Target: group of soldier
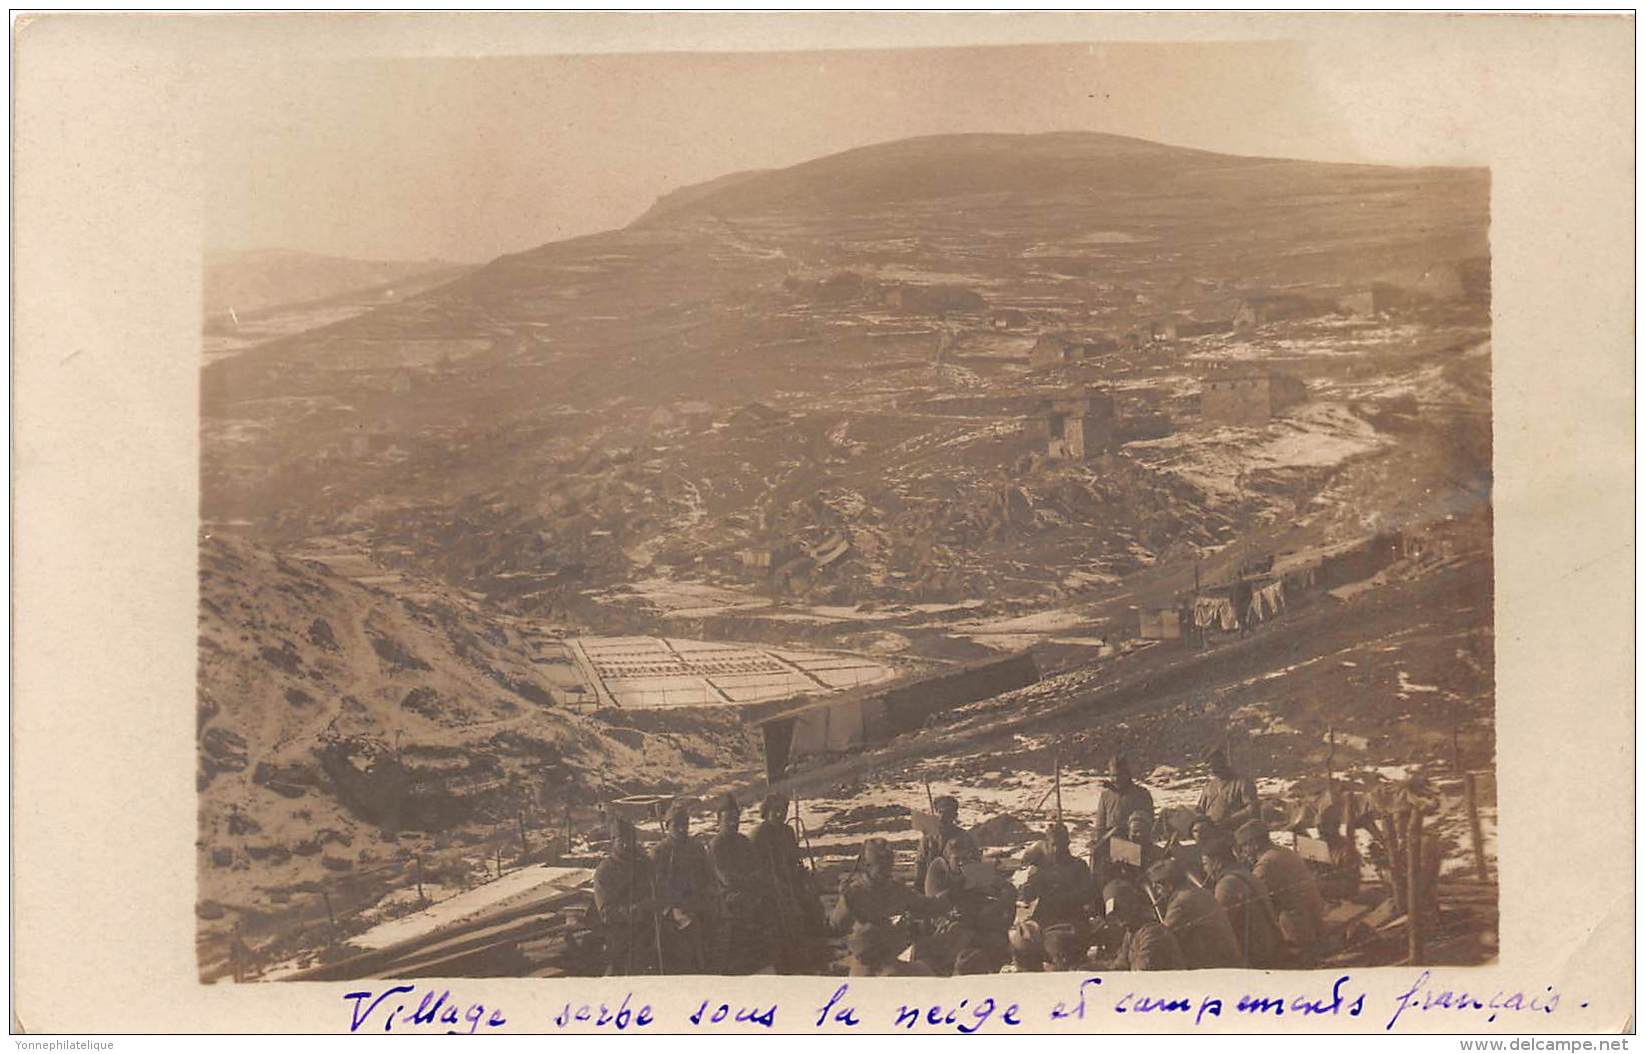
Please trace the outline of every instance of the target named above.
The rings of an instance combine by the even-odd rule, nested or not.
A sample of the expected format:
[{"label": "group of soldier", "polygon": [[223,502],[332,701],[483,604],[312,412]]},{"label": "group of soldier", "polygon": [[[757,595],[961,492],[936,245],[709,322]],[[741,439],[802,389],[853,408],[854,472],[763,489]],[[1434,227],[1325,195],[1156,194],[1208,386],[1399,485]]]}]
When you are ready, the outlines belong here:
[{"label": "group of soldier", "polygon": [[714,802],[718,828],[706,845],[691,835],[689,804],[679,801],[668,811],[664,838],[647,854],[642,852],[634,823],[619,816],[611,820],[611,849],[594,874],[594,901],[605,935],[608,974],[749,974],[765,972],[798,973],[813,968],[825,936],[821,907],[791,827],[785,822],[790,800],[773,792],[761,804],[762,818],[751,837],[740,832],[741,809],[733,796],[724,794]]},{"label": "group of soldier", "polygon": [[829,932],[845,937],[847,971],[854,976],[996,973],[1009,963],[1021,971],[1092,968],[1139,970],[1307,967],[1316,963],[1324,927],[1324,900],[1314,871],[1295,851],[1272,842],[1254,783],[1233,770],[1223,748],[1207,754],[1211,772],[1190,820],[1191,841],[1156,843],[1153,796],[1134,780],[1124,756],[1113,759],[1096,810],[1096,829],[1086,859],[1072,852],[1068,828],[1058,819],[1024,854],[1025,875],[1017,886],[983,857],[976,839],[960,825],[957,799],[944,795],[931,801],[933,819],[922,835],[913,886],[896,876],[894,850],[884,838],[867,839],[827,918],[786,816],[789,801],[779,793],[767,796],[752,839],[738,832],[738,804],[728,795],[717,801],[718,830],[705,848],[689,836],[689,813],[682,804],[670,811],[667,837],[645,857],[632,824],[615,820],[611,853],[595,873],[595,900],[607,933],[609,973],[697,973],[820,972]]}]

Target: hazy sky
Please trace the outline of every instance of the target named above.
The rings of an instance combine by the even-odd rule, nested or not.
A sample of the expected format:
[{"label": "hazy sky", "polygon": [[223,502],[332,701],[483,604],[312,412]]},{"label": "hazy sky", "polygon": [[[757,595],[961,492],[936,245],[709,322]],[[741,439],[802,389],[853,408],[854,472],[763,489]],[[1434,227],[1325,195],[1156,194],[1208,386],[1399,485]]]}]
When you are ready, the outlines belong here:
[{"label": "hazy sky", "polygon": [[1327,72],[1298,45],[1262,43],[1114,44],[863,51],[454,58],[288,64],[276,76],[246,77],[214,99],[201,142],[207,184],[205,232],[208,249],[287,248],[365,258],[483,260],[547,242],[627,224],[667,190],[741,169],[780,167],[864,144],[944,132],[1096,130],[1239,154],[1396,163],[1453,163],[1442,136],[1415,137],[1407,150],[1367,152]]}]

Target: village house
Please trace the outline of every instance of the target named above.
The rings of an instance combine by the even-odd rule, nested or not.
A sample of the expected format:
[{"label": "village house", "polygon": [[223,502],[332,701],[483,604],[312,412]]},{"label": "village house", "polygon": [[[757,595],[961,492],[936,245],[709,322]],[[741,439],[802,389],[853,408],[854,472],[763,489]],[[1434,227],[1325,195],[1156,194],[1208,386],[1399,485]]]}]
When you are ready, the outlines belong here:
[{"label": "village house", "polygon": [[746,547],[738,551],[737,556],[742,567],[748,570],[769,574],[796,555],[794,547],[788,543],[770,542]]},{"label": "village house", "polygon": [[1200,398],[1201,417],[1208,423],[1237,426],[1255,426],[1265,424],[1274,416],[1289,407],[1306,400],[1306,386],[1300,379],[1278,372],[1221,373],[1204,380]]},{"label": "village house", "polygon": [[1004,331],[1019,330],[1027,328],[1030,323],[1029,316],[1023,311],[1016,309],[1000,309],[995,311],[990,315],[989,324],[992,329]]},{"label": "village house", "polygon": [[1378,282],[1363,290],[1356,291],[1338,299],[1337,306],[1339,311],[1351,317],[1362,318],[1379,316],[1407,306],[1411,296],[1390,283]]},{"label": "village house", "polygon": [[713,409],[708,403],[700,401],[685,401],[676,405],[675,411],[680,424],[688,431],[696,432],[706,430],[713,425]]},{"label": "village house", "polygon": [[1039,338],[1030,352],[1030,363],[1032,368],[1039,369],[1087,361],[1104,352],[1115,350],[1114,342],[1102,339],[1082,340],[1066,334],[1046,334]]},{"label": "village house", "polygon": [[1111,449],[1114,442],[1116,419],[1115,403],[1107,392],[1089,389],[1082,392],[1050,399],[1034,422],[1031,434],[1045,442],[1048,457],[1076,460],[1083,460]]},{"label": "village house", "polygon": [[1292,293],[1274,293],[1247,297],[1239,303],[1232,317],[1234,328],[1245,329],[1281,321],[1292,321],[1318,317],[1330,310],[1328,305],[1312,298]]}]

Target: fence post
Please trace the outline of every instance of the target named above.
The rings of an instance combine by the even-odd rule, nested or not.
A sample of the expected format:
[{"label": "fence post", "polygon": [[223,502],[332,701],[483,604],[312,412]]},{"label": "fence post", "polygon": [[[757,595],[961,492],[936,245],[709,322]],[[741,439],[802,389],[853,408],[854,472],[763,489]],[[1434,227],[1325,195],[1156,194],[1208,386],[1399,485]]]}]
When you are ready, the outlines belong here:
[{"label": "fence post", "polygon": [[1408,868],[1407,889],[1408,965],[1418,965],[1423,956],[1422,918],[1424,905],[1422,882],[1423,870],[1422,866],[1423,856],[1422,814],[1420,808],[1413,808],[1410,813],[1406,850]]},{"label": "fence post", "polygon": [[1406,890],[1406,879],[1404,859],[1400,851],[1400,818],[1398,813],[1387,813],[1382,818],[1383,835],[1388,855],[1390,890],[1394,908],[1396,914],[1406,910],[1407,901]]},{"label": "fence post", "polygon": [[518,815],[522,859],[529,854],[529,849],[524,818],[523,808]]},{"label": "fence post", "polygon": [[1468,771],[1464,778],[1466,803],[1469,823],[1471,844],[1477,876],[1482,881],[1487,881],[1489,877],[1483,845],[1483,831],[1478,809],[1477,786],[1476,774]]},{"label": "fence post", "polygon": [[420,861],[420,853],[413,856],[414,872],[414,879],[420,902],[427,903],[427,899],[423,888],[422,873]]},{"label": "fence post", "polygon": [[327,890],[322,888],[321,893],[327,912],[331,927],[335,930],[337,927],[337,922],[331,899]]}]

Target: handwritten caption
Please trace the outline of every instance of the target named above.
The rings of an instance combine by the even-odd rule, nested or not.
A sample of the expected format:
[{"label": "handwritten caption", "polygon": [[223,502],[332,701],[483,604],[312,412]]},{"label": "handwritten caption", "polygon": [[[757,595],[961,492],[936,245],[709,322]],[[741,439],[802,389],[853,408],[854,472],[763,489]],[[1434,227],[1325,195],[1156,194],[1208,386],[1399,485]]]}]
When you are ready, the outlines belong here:
[{"label": "handwritten caption", "polygon": [[1141,1015],[1198,1028],[1222,1019],[1261,1019],[1265,1028],[1282,1019],[1358,1018],[1369,1013],[1387,1031],[1444,1027],[1442,1018],[1464,1027],[1525,1015],[1554,1013],[1562,999],[1551,985],[1538,992],[1473,989],[1452,985],[1424,970],[1404,992],[1373,1005],[1344,973],[1326,989],[1244,994],[1235,1001],[1171,985],[1161,977],[1158,988],[1150,989],[1146,974],[1090,976],[1070,982],[1062,997],[1033,1006],[988,995],[985,990],[952,1001],[900,1005],[893,1013],[859,1011],[848,981],[830,981],[830,994],[811,1003],[743,1003],[710,996],[698,999],[683,1018],[664,1019],[633,990],[610,1002],[565,1002],[543,1014],[516,1019],[496,1006],[463,1000],[446,987],[422,988],[409,984],[345,993],[350,1032],[477,1034],[498,1030],[512,1021],[522,1031],[686,1032],[691,1031],[819,1031],[1005,1033],[1028,1024],[1037,1032],[1104,1015]]}]

